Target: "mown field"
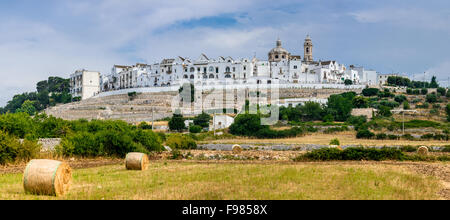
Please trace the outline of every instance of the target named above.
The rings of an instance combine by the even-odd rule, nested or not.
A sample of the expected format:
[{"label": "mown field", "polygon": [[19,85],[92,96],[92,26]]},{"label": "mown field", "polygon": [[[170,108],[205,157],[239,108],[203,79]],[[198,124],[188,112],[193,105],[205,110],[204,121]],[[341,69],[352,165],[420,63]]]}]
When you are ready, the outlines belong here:
[{"label": "mown field", "polygon": [[243,199],[258,200],[285,200],[341,199],[350,200],[357,199],[370,200],[374,199],[387,200],[412,200],[443,199],[439,192],[443,190],[443,183],[437,177],[418,173],[406,165],[395,163],[355,162],[341,163],[334,162],[326,163],[296,163],[288,162],[284,163],[264,162],[241,163],[233,162],[208,162],[159,161],[151,163],[149,170],[142,172],[125,170],[123,164],[103,166],[94,168],[74,170],[72,187],[70,193],[63,197],[57,198],[52,197],[28,195],[24,194],[22,183],[22,174],[0,174],[0,199],[9,199],[43,200],[51,199],[102,200],[145,200],[149,199],[166,200],[239,200]]}]

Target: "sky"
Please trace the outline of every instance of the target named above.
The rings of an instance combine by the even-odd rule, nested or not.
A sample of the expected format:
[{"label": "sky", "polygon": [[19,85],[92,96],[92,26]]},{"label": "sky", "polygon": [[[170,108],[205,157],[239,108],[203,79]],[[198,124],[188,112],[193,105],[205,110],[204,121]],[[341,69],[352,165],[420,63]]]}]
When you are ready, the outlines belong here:
[{"label": "sky", "polygon": [[196,59],[203,53],[210,57],[229,56],[236,58],[252,58],[267,59],[267,52],[274,47],[278,37],[283,41],[283,46],[293,54],[303,56],[303,43],[307,34],[311,35],[314,45],[314,59],[319,60],[334,60],[347,65],[357,65],[376,70],[381,73],[404,73],[416,80],[428,80],[435,74],[442,85],[447,85],[450,74],[450,1],[446,0],[419,1],[415,0],[282,0],[169,0],[19,0],[1,0],[0,5],[0,106],[4,106],[15,94],[34,91],[36,83],[51,76],[67,77],[77,69],[86,69],[108,74],[114,64],[129,65],[142,62],[153,64],[165,58],[180,56]]}]

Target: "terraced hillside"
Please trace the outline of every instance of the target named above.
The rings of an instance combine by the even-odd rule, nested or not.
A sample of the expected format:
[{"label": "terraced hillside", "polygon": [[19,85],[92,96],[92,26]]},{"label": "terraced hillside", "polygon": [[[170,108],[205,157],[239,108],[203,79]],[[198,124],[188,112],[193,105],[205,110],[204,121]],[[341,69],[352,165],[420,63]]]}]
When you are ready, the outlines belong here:
[{"label": "terraced hillside", "polygon": [[[203,93],[197,94],[197,99],[202,101],[197,101],[192,105],[187,107],[182,104],[180,100],[176,98],[178,92],[143,93],[139,93],[134,97],[130,97],[128,93],[124,94],[107,96],[88,99],[78,102],[55,106],[45,110],[46,114],[68,120],[75,120],[83,118],[88,120],[95,119],[104,119],[123,120],[132,123],[138,123],[144,121],[148,122],[152,120],[152,114],[155,120],[172,116],[172,103],[174,99],[179,101],[173,102],[179,106],[173,109],[181,109],[186,116],[201,113],[202,109],[204,110],[228,108],[241,109],[246,100],[240,97],[249,95],[248,91],[244,92],[240,91],[226,91],[215,90],[213,91],[203,91]],[[281,89],[279,95],[279,99],[294,98],[327,98],[332,94],[337,94],[347,91],[340,89]],[[222,96],[227,101],[220,105],[216,100],[221,100]],[[360,92],[360,90],[354,90],[352,91]],[[203,97],[203,100],[198,98]]]}]

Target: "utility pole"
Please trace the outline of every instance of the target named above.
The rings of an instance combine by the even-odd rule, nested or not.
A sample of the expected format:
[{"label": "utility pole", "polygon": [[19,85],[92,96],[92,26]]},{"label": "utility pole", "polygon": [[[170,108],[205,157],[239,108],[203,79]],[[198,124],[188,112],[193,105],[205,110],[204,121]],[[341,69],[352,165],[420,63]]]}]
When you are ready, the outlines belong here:
[{"label": "utility pole", "polygon": [[213,126],[214,136],[216,136],[216,126],[215,122],[216,118],[216,113],[214,110],[213,119]]},{"label": "utility pole", "polygon": [[152,106],[152,131],[154,131],[154,106]]}]

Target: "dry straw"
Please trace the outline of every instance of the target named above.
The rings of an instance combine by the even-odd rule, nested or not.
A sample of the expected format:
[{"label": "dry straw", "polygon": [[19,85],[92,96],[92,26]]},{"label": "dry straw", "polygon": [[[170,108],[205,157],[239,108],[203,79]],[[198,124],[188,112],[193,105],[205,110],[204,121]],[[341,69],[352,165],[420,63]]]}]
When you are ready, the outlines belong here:
[{"label": "dry straw", "polygon": [[233,145],[232,150],[234,154],[240,154],[243,150],[241,146],[236,144],[237,145]]},{"label": "dry straw", "polygon": [[70,166],[64,162],[52,160],[33,160],[28,163],[24,172],[23,181],[25,192],[38,195],[61,196],[68,192],[70,188],[72,180],[72,174]]},{"label": "dry straw", "polygon": [[126,169],[129,170],[146,170],[148,169],[149,161],[148,157],[146,154],[140,153],[131,153],[127,154],[125,163],[126,165]]},{"label": "dry straw", "polygon": [[429,151],[429,149],[425,146],[421,146],[423,147],[418,148],[418,154],[421,155],[427,155]]}]

